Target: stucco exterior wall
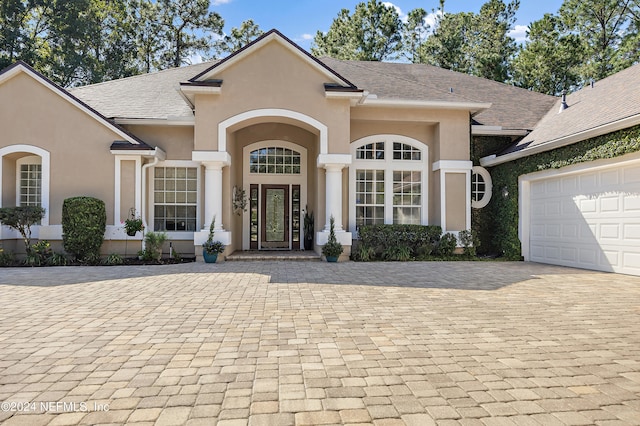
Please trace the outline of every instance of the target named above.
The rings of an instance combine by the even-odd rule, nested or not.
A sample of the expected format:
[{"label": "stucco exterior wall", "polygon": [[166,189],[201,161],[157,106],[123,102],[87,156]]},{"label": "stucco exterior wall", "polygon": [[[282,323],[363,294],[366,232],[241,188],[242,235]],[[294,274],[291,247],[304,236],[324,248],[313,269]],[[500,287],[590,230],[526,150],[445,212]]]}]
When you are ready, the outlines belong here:
[{"label": "stucco exterior wall", "polygon": [[194,126],[159,126],[137,125],[129,125],[124,127],[132,133],[151,146],[160,148],[166,153],[167,159],[174,160],[191,160],[192,152],[194,148]]},{"label": "stucco exterior wall", "polygon": [[[108,225],[114,223],[113,211],[114,195],[114,156],[108,151],[113,140],[122,140],[120,136],[63,98],[28,75],[21,73],[0,85],[0,99],[12,100],[9,102],[0,102],[0,148],[16,144],[24,144],[38,147],[50,152],[51,168],[51,177],[49,215],[49,224],[61,224],[62,203],[65,198],[76,196],[91,196],[103,200],[106,205]],[[9,182],[15,182],[15,174],[13,179],[8,179]],[[3,169],[3,183],[6,177]],[[3,205],[6,198],[3,194]]]},{"label": "stucco exterior wall", "polygon": [[466,205],[467,201],[466,194],[466,175],[462,173],[445,173],[446,207],[446,230],[442,231],[458,231],[466,229]]}]

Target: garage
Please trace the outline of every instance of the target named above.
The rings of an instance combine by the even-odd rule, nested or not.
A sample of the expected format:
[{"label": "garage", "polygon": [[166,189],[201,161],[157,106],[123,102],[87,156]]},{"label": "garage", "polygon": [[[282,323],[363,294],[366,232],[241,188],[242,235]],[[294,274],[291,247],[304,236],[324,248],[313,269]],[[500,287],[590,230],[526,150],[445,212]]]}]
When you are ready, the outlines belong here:
[{"label": "garage", "polygon": [[519,232],[524,259],[529,261],[635,275],[640,275],[640,159],[637,153],[611,160],[603,160],[525,175],[519,178],[520,196],[520,223]]}]

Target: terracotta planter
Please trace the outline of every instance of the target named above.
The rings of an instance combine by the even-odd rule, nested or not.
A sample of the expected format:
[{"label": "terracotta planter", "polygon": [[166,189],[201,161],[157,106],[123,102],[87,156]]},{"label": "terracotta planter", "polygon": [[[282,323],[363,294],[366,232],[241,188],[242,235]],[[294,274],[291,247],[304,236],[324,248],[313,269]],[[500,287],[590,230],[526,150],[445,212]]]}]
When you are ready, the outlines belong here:
[{"label": "terracotta planter", "polygon": [[218,253],[208,253],[204,250],[203,249],[203,253],[204,261],[207,263],[216,263],[218,255]]}]

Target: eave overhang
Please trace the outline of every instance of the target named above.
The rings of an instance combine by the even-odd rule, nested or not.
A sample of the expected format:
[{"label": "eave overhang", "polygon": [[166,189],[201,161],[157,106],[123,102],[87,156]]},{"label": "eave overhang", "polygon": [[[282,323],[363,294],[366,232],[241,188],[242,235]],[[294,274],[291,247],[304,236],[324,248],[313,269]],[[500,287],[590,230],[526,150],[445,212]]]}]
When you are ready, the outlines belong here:
[{"label": "eave overhang", "polygon": [[472,115],[476,114],[490,108],[492,104],[490,103],[465,102],[449,101],[431,101],[400,99],[381,99],[370,95],[357,105],[365,107],[380,107],[403,108],[417,108],[455,110],[465,110],[470,111]]},{"label": "eave overhang", "polygon": [[110,148],[110,152],[115,155],[140,156],[148,158],[156,158],[161,161],[166,159],[166,153],[161,148],[157,147],[154,148],[146,144],[142,147],[128,143],[127,141],[114,141]]}]

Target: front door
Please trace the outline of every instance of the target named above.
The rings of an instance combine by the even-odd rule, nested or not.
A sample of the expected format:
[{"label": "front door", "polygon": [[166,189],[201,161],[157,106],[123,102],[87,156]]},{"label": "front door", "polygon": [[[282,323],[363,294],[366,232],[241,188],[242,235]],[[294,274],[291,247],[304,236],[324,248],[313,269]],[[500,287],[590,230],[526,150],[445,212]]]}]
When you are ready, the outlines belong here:
[{"label": "front door", "polygon": [[289,202],[289,185],[262,185],[261,228],[261,248],[266,249],[290,249]]}]

